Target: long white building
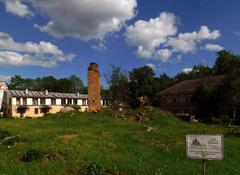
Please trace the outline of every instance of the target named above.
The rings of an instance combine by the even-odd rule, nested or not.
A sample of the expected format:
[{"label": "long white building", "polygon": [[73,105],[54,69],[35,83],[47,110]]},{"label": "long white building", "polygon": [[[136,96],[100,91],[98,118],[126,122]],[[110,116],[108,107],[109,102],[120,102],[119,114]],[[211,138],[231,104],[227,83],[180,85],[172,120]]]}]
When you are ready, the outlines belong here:
[{"label": "long white building", "polygon": [[[43,91],[31,91],[27,89],[25,90],[9,90],[7,87],[5,82],[0,82],[0,109],[1,113],[5,116],[11,116],[16,118],[35,117],[40,117],[48,113],[55,113],[60,112],[64,107],[69,106],[79,108],[81,112],[88,111],[88,94],[70,93],[62,93]],[[108,105],[109,100],[101,99],[101,103],[103,107]]]}]

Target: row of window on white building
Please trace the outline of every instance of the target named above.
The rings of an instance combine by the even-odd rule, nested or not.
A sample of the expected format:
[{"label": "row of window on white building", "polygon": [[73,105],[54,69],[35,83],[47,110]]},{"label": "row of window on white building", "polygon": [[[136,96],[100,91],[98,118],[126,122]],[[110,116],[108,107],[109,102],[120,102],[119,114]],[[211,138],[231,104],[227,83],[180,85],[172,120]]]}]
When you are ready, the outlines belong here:
[{"label": "row of window on white building", "polygon": [[9,104],[12,105],[75,105],[86,106],[87,104],[87,99],[63,99],[45,98],[10,98],[9,100]]}]

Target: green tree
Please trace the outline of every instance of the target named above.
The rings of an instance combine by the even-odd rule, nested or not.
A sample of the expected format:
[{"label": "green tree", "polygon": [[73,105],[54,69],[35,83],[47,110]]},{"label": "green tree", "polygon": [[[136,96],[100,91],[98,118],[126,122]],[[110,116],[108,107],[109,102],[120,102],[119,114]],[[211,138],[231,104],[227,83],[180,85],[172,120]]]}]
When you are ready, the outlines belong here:
[{"label": "green tree", "polygon": [[147,66],[143,66],[145,67],[136,68],[132,70],[129,74],[130,83],[129,81],[130,96],[132,100],[132,106],[135,106],[135,103],[137,98],[142,96],[146,96],[149,100],[150,104],[153,105],[155,100],[156,100],[156,95],[157,91],[159,88],[159,82],[154,77],[154,73],[151,67]]},{"label": "green tree", "polygon": [[85,87],[84,84],[80,78],[74,75],[72,75],[69,77],[69,81],[70,80],[72,85],[72,89],[71,92],[80,92],[84,91]]},{"label": "green tree", "polygon": [[217,58],[214,67],[214,71],[216,75],[227,74],[228,74],[235,70],[239,68],[240,64],[240,57],[235,55],[232,52],[224,50],[217,53]]},{"label": "green tree", "polygon": [[104,75],[109,87],[109,97],[111,98],[112,102],[116,104],[123,103],[127,103],[128,101],[128,96],[129,92],[128,85],[128,79],[127,75],[124,74],[122,68],[118,66],[112,65],[111,66],[111,72]]},{"label": "green tree", "polygon": [[217,110],[219,100],[218,99],[218,88],[211,85],[201,84],[196,90],[192,98],[193,103],[196,105],[197,105],[197,115],[201,120],[206,121],[211,121],[211,118],[215,117],[217,114]]}]

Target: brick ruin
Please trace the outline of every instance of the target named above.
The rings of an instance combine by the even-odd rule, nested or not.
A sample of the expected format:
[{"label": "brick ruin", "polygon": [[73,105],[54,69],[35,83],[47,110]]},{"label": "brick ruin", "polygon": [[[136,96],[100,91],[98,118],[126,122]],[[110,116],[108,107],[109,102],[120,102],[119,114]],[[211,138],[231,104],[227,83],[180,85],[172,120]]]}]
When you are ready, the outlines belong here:
[{"label": "brick ruin", "polygon": [[101,103],[100,86],[100,73],[98,69],[98,65],[95,63],[90,63],[89,67],[88,68],[88,102],[89,112],[98,112],[101,108]]}]

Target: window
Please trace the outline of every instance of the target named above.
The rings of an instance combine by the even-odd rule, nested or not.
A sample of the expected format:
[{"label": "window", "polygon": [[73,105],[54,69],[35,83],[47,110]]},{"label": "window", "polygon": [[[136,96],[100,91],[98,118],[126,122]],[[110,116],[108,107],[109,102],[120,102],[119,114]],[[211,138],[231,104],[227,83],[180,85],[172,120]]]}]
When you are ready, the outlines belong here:
[{"label": "window", "polygon": [[46,99],[42,98],[41,97],[40,102],[41,105],[45,105],[45,100]]},{"label": "window", "polygon": [[65,99],[61,99],[61,104],[64,105],[66,104],[66,100]]},{"label": "window", "polygon": [[41,108],[40,112],[45,114],[49,113],[49,108]]},{"label": "window", "polygon": [[23,105],[27,105],[27,99],[25,98],[23,98]]},{"label": "window", "polygon": [[20,98],[16,98],[16,105],[20,105]]},{"label": "window", "polygon": [[38,105],[38,99],[37,98],[33,98],[33,105]]},{"label": "window", "polygon": [[87,104],[86,105],[86,100],[84,99],[83,98],[82,103],[85,107]]},{"label": "window", "polygon": [[77,105],[77,99],[74,99],[74,105]]},{"label": "window", "polygon": [[38,114],[38,108],[35,108],[34,111],[35,114]]},{"label": "window", "polygon": [[71,102],[73,101],[71,99],[67,99],[67,104],[73,104]]},{"label": "window", "polygon": [[56,105],[56,99],[51,99],[51,103],[52,105]]},{"label": "window", "polygon": [[9,105],[13,104],[11,103],[12,101],[11,97],[10,99],[9,97]]}]

